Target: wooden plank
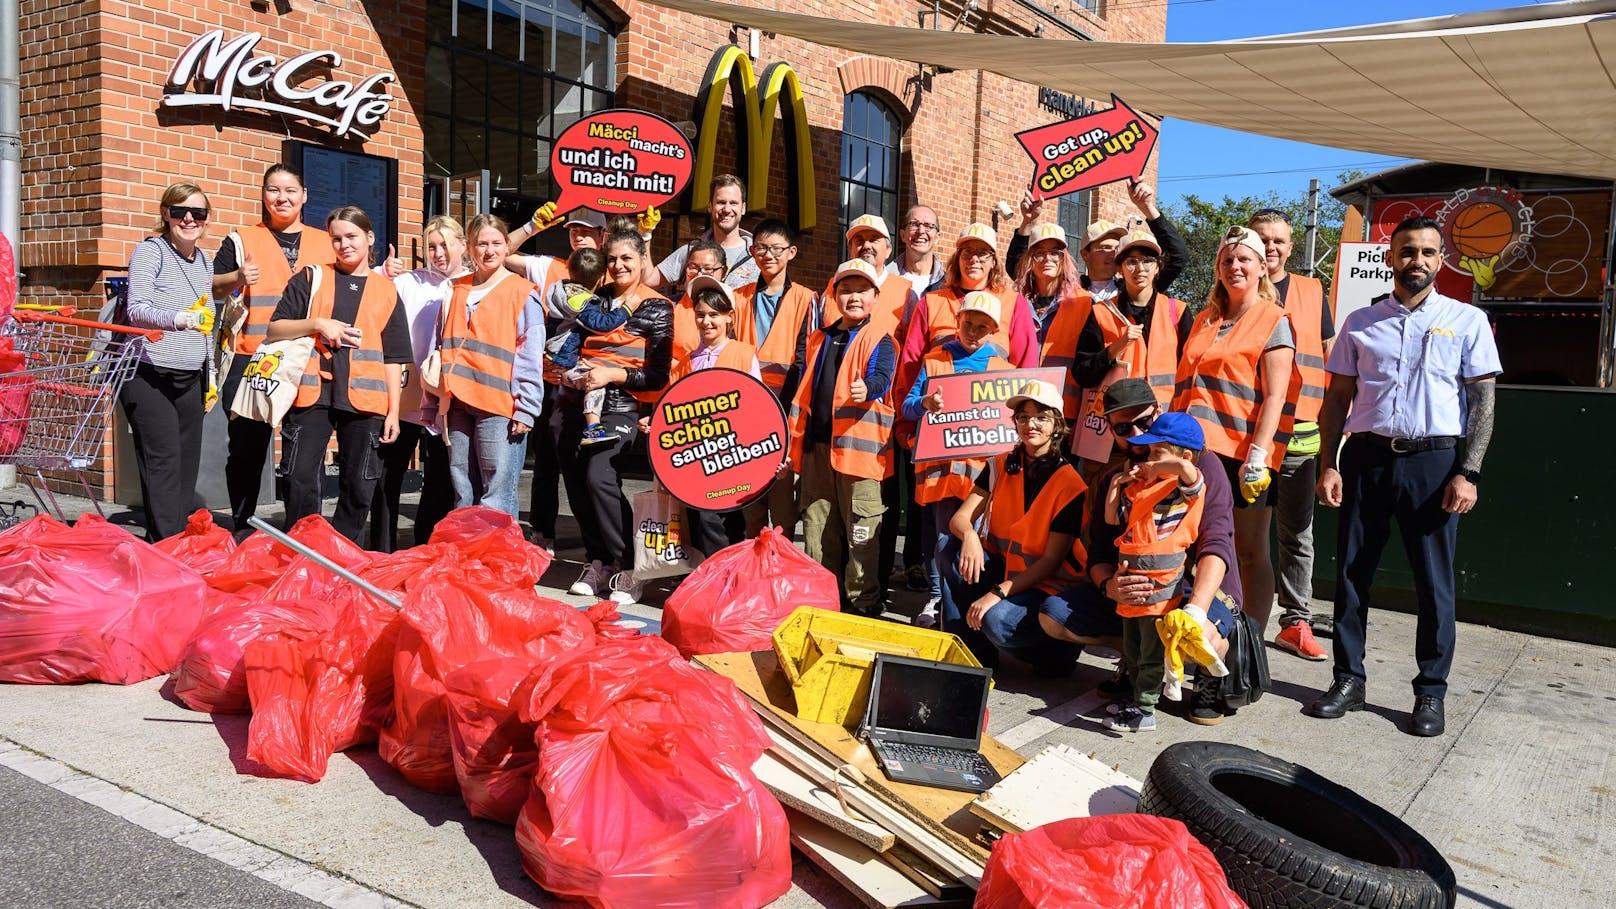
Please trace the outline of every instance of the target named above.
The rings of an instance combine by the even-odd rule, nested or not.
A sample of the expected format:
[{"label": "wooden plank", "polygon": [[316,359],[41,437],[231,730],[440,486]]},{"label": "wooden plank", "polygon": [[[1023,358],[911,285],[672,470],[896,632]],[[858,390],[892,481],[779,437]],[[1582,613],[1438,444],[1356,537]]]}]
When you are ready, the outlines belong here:
[{"label": "wooden plank", "polygon": [[805,777],[771,754],[766,752],[752,767],[753,774],[784,805],[810,817],[843,835],[878,853],[892,848],[896,840],[895,835],[857,812],[851,815],[845,812],[833,791]]},{"label": "wooden plank", "polygon": [[787,809],[792,843],[808,858],[872,909],[908,909],[912,907],[971,907],[971,896],[943,899],[930,894],[882,860],[881,856],[848,837],[842,836],[804,814]]},{"label": "wooden plank", "polygon": [[973,890],[959,881],[952,878],[933,864],[900,843],[880,854],[881,858],[932,896],[949,899],[962,898],[972,898]]},{"label": "wooden plank", "polygon": [[1012,832],[1020,832],[1067,818],[1135,812],[1141,782],[1063,744],[1050,746],[990,789],[972,800],[970,811],[997,828]]}]

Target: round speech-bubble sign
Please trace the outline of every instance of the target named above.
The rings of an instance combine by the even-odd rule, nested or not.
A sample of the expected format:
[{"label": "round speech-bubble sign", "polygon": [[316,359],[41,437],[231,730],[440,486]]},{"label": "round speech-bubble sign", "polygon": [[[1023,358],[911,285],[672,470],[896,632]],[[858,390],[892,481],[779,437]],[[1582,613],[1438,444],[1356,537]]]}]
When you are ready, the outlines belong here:
[{"label": "round speech-bubble sign", "polygon": [[652,206],[661,206],[678,195],[689,182],[693,168],[692,149],[688,139],[670,120],[638,110],[612,109],[591,114],[568,127],[554,142],[550,167],[561,190],[555,209],[562,213],[582,207],[608,214],[641,212]]},{"label": "round speech-bubble sign", "polygon": [[769,388],[746,372],[716,367],[693,372],[673,384],[658,401],[649,422],[649,458],[657,479],[670,494],[689,507],[718,511],[734,510],[765,494],[787,456],[787,425],[781,405]]}]

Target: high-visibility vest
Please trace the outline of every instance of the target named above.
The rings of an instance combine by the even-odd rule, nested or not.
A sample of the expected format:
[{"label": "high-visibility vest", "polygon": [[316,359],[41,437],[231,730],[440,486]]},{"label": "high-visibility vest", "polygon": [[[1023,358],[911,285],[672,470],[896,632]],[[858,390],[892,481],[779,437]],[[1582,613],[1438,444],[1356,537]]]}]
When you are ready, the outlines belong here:
[{"label": "high-visibility vest", "polygon": [[[857,333],[843,357],[835,379],[830,447],[830,460],[834,472],[848,476],[882,481],[892,475],[894,410],[889,402],[890,394],[860,404],[851,401],[851,383],[864,375],[880,341],[886,339],[888,327],[883,320],[871,317]],[[797,470],[801,469],[803,444],[808,427],[808,412],[815,382],[814,370],[826,336],[824,330],[818,330],[808,340],[803,377],[797,388],[789,414],[792,433],[790,457]]]},{"label": "high-visibility vest", "polygon": [[1054,317],[1040,346],[1040,366],[1063,369],[1063,413],[1069,423],[1078,418],[1081,405],[1082,393],[1072,374],[1076,348],[1083,328],[1087,322],[1093,307],[1093,297],[1085,290],[1078,287],[1066,290],[1063,294]]},{"label": "high-visibility vest", "polygon": [[[733,340],[726,340],[718,352],[715,368],[726,368],[750,374],[756,355],[756,349],[749,344]],[[690,363],[691,355],[687,354],[676,362],[670,371],[670,385],[693,371]]]},{"label": "high-visibility vest", "polygon": [[[1044,557],[1055,517],[1088,488],[1075,467],[1066,462],[1046,481],[1030,508],[1025,506],[1024,469],[1012,473],[1005,470],[1006,458],[1020,455],[1018,450],[991,460],[991,499],[986,540],[987,546],[1006,560],[1006,578],[1013,577]],[[1071,549],[1056,570],[1038,588],[1052,594],[1086,579],[1087,554],[1080,538],[1074,538]]]},{"label": "high-visibility vest", "polygon": [[796,354],[799,337],[804,325],[818,308],[813,292],[800,285],[790,284],[782,296],[766,338],[758,338],[753,304],[758,285],[754,282],[734,290],[736,302],[732,326],[735,339],[751,345],[756,349],[762,379],[769,388],[779,395]]},{"label": "high-visibility vest", "polygon": [[535,286],[524,278],[502,270],[497,282],[472,309],[469,305],[469,295],[475,283],[475,276],[468,275],[455,279],[443,323],[440,347],[442,385],[446,407],[450,400],[459,400],[476,409],[494,415],[512,417],[516,413],[513,390],[514,368],[519,343],[518,328],[522,311]]},{"label": "high-visibility vest", "polygon": [[[306,407],[318,402],[323,379],[328,379],[331,375],[322,373],[321,362],[325,353],[336,356],[346,349],[348,360],[347,397],[353,411],[386,416],[389,402],[389,390],[385,371],[382,335],[399,300],[393,284],[380,271],[372,270],[363,277],[364,285],[354,325],[361,330],[360,347],[330,351],[325,341],[317,337],[315,353],[308,359],[293,406]],[[326,275],[320,266],[310,266],[311,290],[309,318],[332,318],[336,280],[346,276],[339,272]]]},{"label": "high-visibility vest", "polygon": [[[909,301],[914,291],[911,281],[894,274],[885,274],[879,287],[875,313],[883,315],[892,326],[895,342],[901,343],[901,334],[909,316]],[[822,324],[830,325],[840,321],[842,314],[840,304],[834,295],[834,284],[827,286],[821,298],[823,302]]]},{"label": "high-visibility vest", "polygon": [[[1130,342],[1118,360],[1127,363],[1127,377],[1145,379],[1151,386],[1158,399],[1164,406],[1174,398],[1178,354],[1177,315],[1183,311],[1183,303],[1163,294],[1157,294],[1150,323],[1144,337]],[[1131,323],[1112,299],[1092,309],[1107,348],[1122,338]]]},{"label": "high-visibility vest", "polygon": [[[1255,433],[1263,397],[1260,369],[1265,346],[1279,320],[1287,316],[1277,304],[1259,299],[1244,312],[1221,341],[1216,336],[1223,319],[1209,309],[1197,315],[1177,369],[1176,390],[1171,409],[1196,416],[1204,428],[1206,447],[1239,463],[1243,462]],[[1283,412],[1267,457],[1268,467],[1279,470],[1291,434],[1293,418]]]},{"label": "high-visibility vest", "polygon": [[673,314],[672,329],[672,362],[677,363],[700,346],[700,339],[695,317],[693,301],[687,293],[678,301],[672,303]]},{"label": "high-visibility vest", "polygon": [[[647,338],[628,332],[626,323],[610,332],[593,334],[585,338],[580,354],[580,360],[587,359],[625,369],[644,369],[647,362]],[[666,300],[647,286],[642,284],[617,297],[625,306],[630,302],[640,305],[657,300]],[[652,389],[638,390],[619,389],[643,403],[654,404],[666,386]]]},{"label": "high-visibility vest", "polygon": [[[954,288],[946,287],[926,295],[926,303],[928,351],[935,348],[949,338],[958,335],[958,313],[964,294],[955,292]],[[1018,292],[1014,287],[994,294],[1001,300],[1001,321],[998,330],[989,338],[1008,354],[1011,350],[1009,327],[1018,297]]]},{"label": "high-visibility vest", "polygon": [[294,266],[288,267],[283,249],[268,227],[261,223],[236,232],[238,257],[243,263],[249,254],[259,272],[259,281],[242,288],[242,302],[247,306],[247,315],[244,325],[235,337],[234,348],[237,354],[252,355],[264,341],[270,321],[293,274],[310,265],[334,266],[335,254],[329,235],[323,230],[305,225],[300,236],[297,261]]},{"label": "high-visibility vest", "polygon": [[1322,282],[1313,278],[1291,274],[1283,306],[1290,320],[1296,347],[1296,367],[1287,401],[1294,405],[1295,422],[1316,422],[1320,413],[1328,381],[1326,369],[1322,333],[1322,323],[1325,305]]},{"label": "high-visibility vest", "polygon": [[[987,463],[986,459],[967,458],[924,462],[915,464],[916,476],[914,497],[917,504],[930,504],[950,498],[964,499],[974,487],[976,476]],[[923,360],[923,370],[928,378],[951,375],[956,372],[954,359],[946,350],[940,349],[927,355]],[[1001,357],[994,356],[989,359],[987,370],[1006,370],[1015,368]]]},{"label": "high-visibility vest", "polygon": [[1117,604],[1117,613],[1124,617],[1160,616],[1177,607],[1182,598],[1188,551],[1197,539],[1205,495],[1193,496],[1185,514],[1173,530],[1164,537],[1159,537],[1154,512],[1156,505],[1174,493],[1180,484],[1176,476],[1167,476],[1145,483],[1134,481],[1126,488],[1131,507],[1122,534],[1116,538],[1119,562],[1127,561],[1129,573],[1145,575],[1153,584],[1143,604]]}]

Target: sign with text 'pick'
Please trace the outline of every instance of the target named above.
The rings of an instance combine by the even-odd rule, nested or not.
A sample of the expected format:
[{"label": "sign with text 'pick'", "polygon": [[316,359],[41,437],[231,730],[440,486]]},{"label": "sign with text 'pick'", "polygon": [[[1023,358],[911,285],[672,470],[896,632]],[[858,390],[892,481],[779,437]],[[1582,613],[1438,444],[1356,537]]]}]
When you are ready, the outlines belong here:
[{"label": "sign with text 'pick'", "polygon": [[732,511],[765,494],[786,458],[787,426],[782,406],[767,386],[747,373],[718,367],[694,371],[670,386],[657,402],[650,418],[648,454],[656,478],[675,499],[690,507],[714,511]]},{"label": "sign with text 'pick'", "polygon": [[612,109],[589,115],[570,126],[554,141],[550,168],[560,188],[555,211],[566,212],[582,207],[608,214],[635,214],[653,206],[662,206],[682,191],[692,175],[693,159],[690,141],[673,123],[655,115],[636,110]]},{"label": "sign with text 'pick'", "polygon": [[1045,200],[1127,179],[1137,180],[1143,173],[1160,132],[1114,94],[1111,109],[1054,123],[1017,133],[1015,137],[1036,164],[1030,188],[1035,200]]}]

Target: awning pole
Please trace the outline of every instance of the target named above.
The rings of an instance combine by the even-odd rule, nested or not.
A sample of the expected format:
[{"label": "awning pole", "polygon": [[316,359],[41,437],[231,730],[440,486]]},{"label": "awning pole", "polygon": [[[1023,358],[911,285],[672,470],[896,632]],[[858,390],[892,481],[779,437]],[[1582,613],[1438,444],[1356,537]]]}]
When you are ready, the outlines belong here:
[{"label": "awning pole", "polygon": [[1600,317],[1599,342],[1597,366],[1597,386],[1603,388],[1610,388],[1616,385],[1616,274],[1612,274],[1616,259],[1616,184],[1612,185],[1611,213],[1608,229],[1605,259],[1601,269],[1603,284],[1602,303]]}]

